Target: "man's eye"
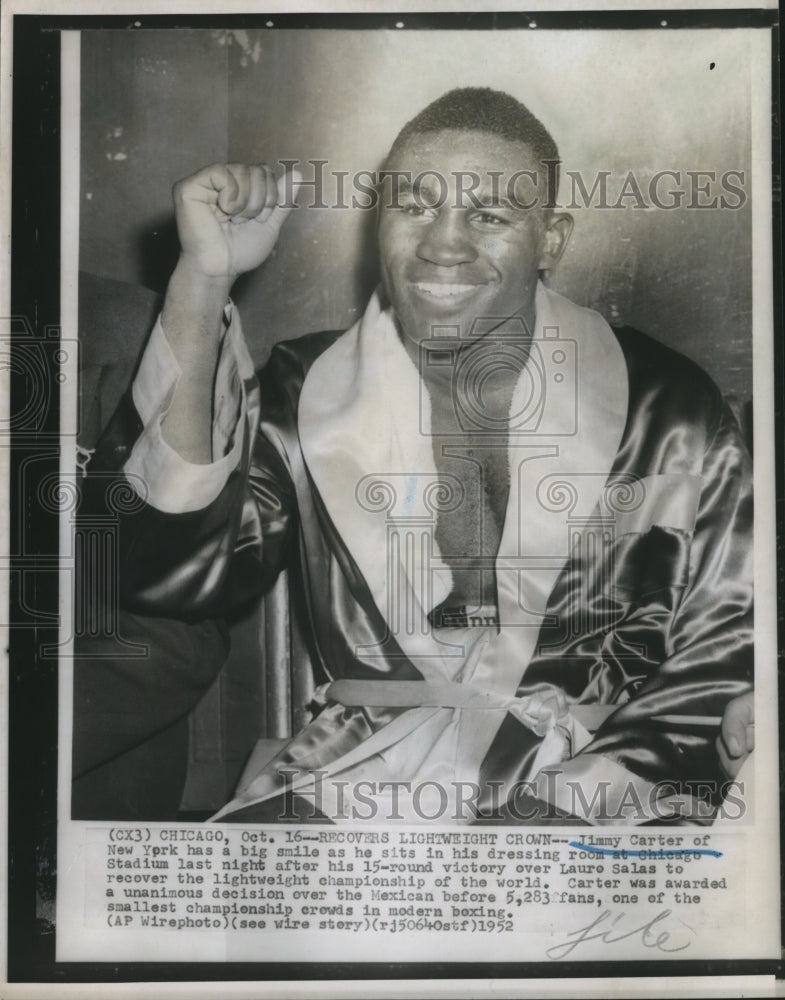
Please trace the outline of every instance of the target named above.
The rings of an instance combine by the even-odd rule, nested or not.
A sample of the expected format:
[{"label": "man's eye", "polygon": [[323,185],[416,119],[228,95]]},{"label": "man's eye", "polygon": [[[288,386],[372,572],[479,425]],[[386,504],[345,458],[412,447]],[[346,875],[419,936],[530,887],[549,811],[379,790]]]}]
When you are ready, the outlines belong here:
[{"label": "man's eye", "polygon": [[404,213],[413,217],[421,217],[432,211],[434,211],[426,206],[413,202],[402,204],[401,209]]},{"label": "man's eye", "polygon": [[506,220],[490,212],[481,212],[483,213],[478,213],[473,217],[474,221],[492,226],[502,226],[507,225]]}]

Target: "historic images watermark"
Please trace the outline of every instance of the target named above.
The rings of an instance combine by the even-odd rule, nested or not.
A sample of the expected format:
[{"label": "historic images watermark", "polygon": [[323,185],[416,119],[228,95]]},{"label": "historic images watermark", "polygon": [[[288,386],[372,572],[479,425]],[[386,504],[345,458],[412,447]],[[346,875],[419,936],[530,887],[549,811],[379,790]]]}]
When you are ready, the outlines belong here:
[{"label": "historic images watermark", "polygon": [[[353,782],[330,778],[331,795],[323,796],[323,785],[327,770],[313,770],[314,792],[312,801],[302,800],[301,808],[295,813],[290,794],[283,795],[279,822],[292,822],[325,817],[331,821],[395,822],[407,819],[401,811],[403,799],[421,822],[486,822],[529,823],[565,819],[565,805],[573,815],[591,815],[594,825],[602,825],[681,820],[702,822],[719,817],[728,820],[741,820],[745,815],[744,782],[729,780],[719,783],[711,781],[690,782],[662,781],[650,784],[628,780],[621,789],[615,782],[600,780],[592,783],[567,777],[557,766],[543,770],[535,780],[517,780],[511,783],[490,780],[482,788],[474,781],[441,781],[364,780]],[[299,770],[282,768],[279,773],[284,783],[299,777]],[[311,812],[303,815],[302,807],[308,806]],[[351,796],[344,796],[345,789],[351,789]],[[544,792],[550,796],[546,802],[542,797]],[[555,794],[557,784],[562,792]]]},{"label": "historic images watermark", "polygon": [[[540,170],[520,169],[510,174],[500,171],[455,171],[448,174],[429,169],[416,173],[410,170],[366,169],[351,171],[331,167],[328,159],[314,157],[306,160],[281,158],[276,164],[285,174],[285,204],[314,209],[417,209],[423,211],[446,207],[481,210],[491,207],[524,211],[539,208],[559,210],[604,209],[712,210],[739,210],[747,204],[747,175],[744,169],[685,169],[671,166],[650,172],[598,170],[593,171],[561,170],[560,160],[542,160]],[[565,192],[559,201],[558,191],[563,171]]]}]

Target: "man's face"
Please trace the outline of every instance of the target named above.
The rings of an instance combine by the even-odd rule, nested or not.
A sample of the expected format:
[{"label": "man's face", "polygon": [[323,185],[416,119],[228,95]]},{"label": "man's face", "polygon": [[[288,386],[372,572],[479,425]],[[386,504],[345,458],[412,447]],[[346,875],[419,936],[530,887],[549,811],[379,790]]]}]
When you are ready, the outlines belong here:
[{"label": "man's face", "polygon": [[[534,318],[534,298],[539,268],[552,266],[567,239],[554,229],[547,208],[522,208],[539,197],[538,205],[547,199],[543,164],[536,162],[528,145],[481,132],[448,130],[413,137],[388,160],[387,171],[407,171],[412,181],[422,177],[415,189],[406,178],[391,178],[383,193],[379,227],[379,241],[383,284],[406,337],[417,343],[432,336],[432,326],[460,326],[460,336],[468,337],[475,319],[521,317],[528,325]],[[538,182],[536,189],[530,176],[522,175],[521,171],[537,172]]]}]

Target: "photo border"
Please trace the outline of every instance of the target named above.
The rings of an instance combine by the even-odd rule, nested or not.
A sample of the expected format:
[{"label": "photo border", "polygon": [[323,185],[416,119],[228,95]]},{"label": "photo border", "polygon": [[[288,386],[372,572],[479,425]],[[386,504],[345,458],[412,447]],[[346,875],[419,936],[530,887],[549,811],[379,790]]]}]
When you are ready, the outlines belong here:
[{"label": "photo border", "polygon": [[[24,624],[9,631],[8,919],[8,980],[17,983],[227,982],[300,980],[450,978],[487,979],[617,976],[782,975],[781,960],[522,963],[337,963],[313,965],[297,963],[55,963],[53,934],[36,919],[36,892],[48,891],[56,866],[57,750],[58,689],[56,661],[38,656],[41,644],[58,642],[57,618],[60,604],[56,570],[47,561],[58,548],[59,516],[40,507],[25,511],[25,539],[19,538],[20,498],[16,485],[22,464],[33,456],[42,463],[41,475],[59,472],[60,387],[52,381],[50,404],[35,437],[14,431],[9,452],[10,496],[9,554],[15,559],[9,592],[10,621]],[[259,27],[267,14],[92,15],[58,14],[13,15],[13,131],[10,317],[35,317],[56,346],[60,319],[60,31],[86,28]],[[780,177],[780,160],[777,11],[760,9],[696,10],[638,11],[536,11],[537,27],[583,30],[657,28],[665,18],[668,29],[707,27],[769,27],[772,37],[772,146],[775,189]],[[435,13],[275,13],[277,28],[390,28],[403,19],[406,30],[428,28],[487,30],[526,26],[533,15],[513,12]],[[780,201],[772,196],[774,342],[778,556],[780,650],[783,645],[783,534],[785,527],[783,504],[783,356],[781,218]],[[20,412],[25,405],[23,376],[10,371],[10,413]],[[37,621],[25,627],[31,616],[27,591],[19,586],[27,573],[33,573]],[[785,711],[785,697],[780,683],[780,712]]]}]

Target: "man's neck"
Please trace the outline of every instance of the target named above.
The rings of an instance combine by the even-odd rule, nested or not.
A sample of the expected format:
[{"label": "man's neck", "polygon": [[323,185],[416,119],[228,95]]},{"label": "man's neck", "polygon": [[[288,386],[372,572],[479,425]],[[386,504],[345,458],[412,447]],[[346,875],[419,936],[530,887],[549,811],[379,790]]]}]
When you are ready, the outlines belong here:
[{"label": "man's neck", "polygon": [[533,311],[528,321],[519,316],[496,324],[476,338],[458,341],[451,339],[421,343],[399,328],[402,343],[425,384],[434,405],[449,405],[463,397],[471,397],[475,406],[480,397],[490,416],[498,416],[502,410],[508,413],[512,394],[522,371],[528,360],[534,317]]}]

